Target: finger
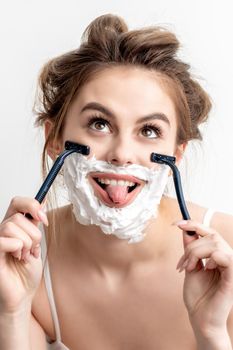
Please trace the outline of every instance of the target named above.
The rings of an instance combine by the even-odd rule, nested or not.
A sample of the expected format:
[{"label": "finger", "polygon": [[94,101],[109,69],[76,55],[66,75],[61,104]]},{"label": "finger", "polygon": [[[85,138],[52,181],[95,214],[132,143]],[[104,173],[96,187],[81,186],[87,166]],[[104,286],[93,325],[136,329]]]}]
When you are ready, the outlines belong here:
[{"label": "finger", "polygon": [[206,263],[204,268],[206,269],[204,270],[209,270],[216,269],[217,267],[217,263],[211,258],[209,258]]},{"label": "finger", "polygon": [[186,270],[186,271],[190,272],[195,269],[199,261],[200,260],[195,257],[192,257],[192,258],[184,260],[183,264],[180,266],[179,271],[180,272],[182,272],[185,268]]},{"label": "finger", "polygon": [[22,248],[24,248],[26,250],[30,250],[33,242],[30,236],[26,233],[19,227],[14,223],[12,222],[7,222],[2,225],[0,233],[1,237],[14,238],[15,238],[22,241],[23,245]]},{"label": "finger", "polygon": [[[193,248],[188,250],[190,251],[186,253],[186,259],[184,259],[183,266],[182,264],[181,269],[186,269],[186,271],[190,272],[194,270],[197,266],[198,262],[202,260],[203,259],[210,258],[218,265],[223,267],[227,267],[225,265],[221,265],[221,260],[217,260],[215,257],[215,253],[217,258],[220,254],[222,261],[228,261],[229,264],[228,257],[233,255],[232,254],[231,252],[229,255],[229,251],[224,250],[224,247],[221,248],[220,245],[216,250],[216,245],[214,242],[210,242],[203,245]],[[211,264],[213,263],[208,263]]]},{"label": "finger", "polygon": [[[186,232],[189,231],[188,228],[186,230],[186,226],[188,222],[187,220],[178,220],[180,221],[173,222],[172,225],[174,225],[181,229],[183,234],[183,244],[184,248],[192,242],[197,240],[200,237],[196,234],[191,235]],[[195,232],[194,230],[193,232]]]},{"label": "finger", "polygon": [[191,243],[197,240],[199,239],[197,238],[199,238],[197,234],[196,234],[192,236],[188,235],[186,231],[187,230],[182,230],[183,236],[182,234],[183,238],[183,243],[184,249]]},{"label": "finger", "polygon": [[182,265],[183,267],[183,264],[186,259],[186,257],[184,253],[179,260],[176,267],[177,270],[181,268]]},{"label": "finger", "polygon": [[215,234],[217,233],[216,230],[215,230],[200,223],[192,220],[186,220],[188,221],[182,220],[184,221],[177,222],[176,225],[180,228],[186,231],[195,231],[198,235],[203,237],[209,234]]},{"label": "finger", "polygon": [[36,200],[31,198],[19,197],[14,197],[11,201],[10,205],[6,213],[3,221],[15,214],[19,212],[22,213],[28,213],[37,221],[41,221],[41,219],[38,215],[38,212],[41,208],[41,204]]},{"label": "finger", "polygon": [[188,257],[191,250],[198,247],[206,244],[207,243],[205,239],[206,238],[201,238],[203,239],[197,239],[193,240],[192,239],[190,243],[186,245],[185,251],[184,253],[178,262],[177,267],[175,268],[179,269],[183,264],[185,260],[187,260]]},{"label": "finger", "polygon": [[[0,234],[2,237],[15,238],[21,240],[23,244],[22,247],[11,254],[14,257],[19,259],[19,260],[23,259],[25,260],[30,253],[32,251],[33,247],[37,247],[41,245],[37,242],[41,242],[41,234],[35,238],[28,234],[14,223],[10,221],[1,225],[1,230]],[[36,229],[35,225],[30,224],[33,226],[33,229]],[[27,219],[24,220],[28,221]]]},{"label": "finger", "polygon": [[184,253],[185,257],[188,258],[188,257],[191,253],[199,248],[204,247],[211,247],[214,249],[220,248],[224,250],[229,249],[228,247],[223,240],[219,239],[219,237],[215,237],[214,235],[207,235],[209,236],[202,237],[189,243],[185,248]]},{"label": "finger", "polygon": [[39,258],[39,257],[41,254],[41,249],[40,245],[39,245],[35,247],[31,250],[31,254],[33,254],[35,258]]},{"label": "finger", "polygon": [[39,228],[37,227],[21,213],[16,213],[18,214],[15,214],[11,217],[5,221],[3,225],[10,222],[14,223],[14,224],[27,234],[31,238],[32,242],[32,246],[34,246],[41,242],[41,232]]},{"label": "finger", "polygon": [[203,245],[205,246],[200,246],[191,250],[191,252],[186,257],[184,254],[183,264],[180,265],[180,272],[186,269],[187,272],[190,272],[196,269],[198,269],[198,270],[204,266],[203,262],[202,260],[210,256],[212,251],[210,249],[207,245]]},{"label": "finger", "polygon": [[216,250],[211,254],[211,258],[219,267],[226,268],[231,267],[229,268],[233,269],[233,254],[227,254],[224,252],[220,250]]},{"label": "finger", "polygon": [[[203,237],[208,235],[209,234],[215,234],[217,233],[214,229],[207,227],[204,225],[200,223],[193,220],[184,220],[176,222],[173,224],[177,226],[182,230],[183,230],[183,241],[184,247],[185,247],[193,241],[197,240],[199,235],[200,236]],[[191,236],[187,234],[187,231],[195,231],[196,233],[195,235]]]},{"label": "finger", "polygon": [[1,258],[7,254],[5,253],[13,253],[17,251],[18,250],[22,249],[23,244],[22,241],[15,238],[1,237],[0,238],[0,258]]}]

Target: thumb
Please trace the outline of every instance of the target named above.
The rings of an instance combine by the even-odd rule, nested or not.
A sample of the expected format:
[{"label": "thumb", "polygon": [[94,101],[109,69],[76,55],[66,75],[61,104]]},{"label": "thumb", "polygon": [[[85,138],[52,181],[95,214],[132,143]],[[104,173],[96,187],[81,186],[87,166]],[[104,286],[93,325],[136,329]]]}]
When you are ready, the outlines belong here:
[{"label": "thumb", "polygon": [[188,232],[190,231],[186,231],[185,230],[181,231],[183,232],[183,245],[185,249],[187,245],[193,241],[197,239],[198,239],[198,235],[196,233],[192,235],[191,236]]},{"label": "thumb", "polygon": [[199,238],[198,234],[194,231],[191,231],[189,225],[190,220],[182,220],[174,223],[174,225],[175,225],[182,230],[183,234],[183,245],[185,249],[187,245],[193,241]]}]

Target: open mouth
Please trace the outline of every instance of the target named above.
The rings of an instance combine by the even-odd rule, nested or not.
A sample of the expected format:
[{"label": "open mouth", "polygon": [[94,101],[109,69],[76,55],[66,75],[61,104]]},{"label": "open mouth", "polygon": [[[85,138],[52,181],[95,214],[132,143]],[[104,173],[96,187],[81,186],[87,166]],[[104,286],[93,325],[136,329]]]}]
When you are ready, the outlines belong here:
[{"label": "open mouth", "polygon": [[145,182],[136,178],[132,176],[125,175],[111,174],[97,173],[93,173],[89,175],[89,179],[93,187],[98,198],[105,202],[108,206],[115,207],[121,207],[125,206],[129,204],[134,200],[136,196],[141,190]]}]

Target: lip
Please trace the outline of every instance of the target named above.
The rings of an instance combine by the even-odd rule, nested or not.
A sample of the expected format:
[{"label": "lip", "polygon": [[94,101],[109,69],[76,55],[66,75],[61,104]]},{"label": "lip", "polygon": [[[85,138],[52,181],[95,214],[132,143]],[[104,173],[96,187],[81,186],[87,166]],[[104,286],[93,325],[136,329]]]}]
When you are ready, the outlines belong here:
[{"label": "lip", "polygon": [[[107,205],[107,206],[117,208],[122,208],[132,203],[135,198],[141,190],[143,187],[145,183],[145,181],[139,179],[133,176],[127,175],[114,174],[110,174],[98,172],[94,173],[90,173],[88,177],[89,180],[92,186],[97,197]],[[123,180],[136,183],[138,185],[132,192],[127,195],[127,199],[126,200],[123,204],[119,204],[113,203],[111,199],[109,197],[106,191],[103,190],[96,182],[94,178],[105,178],[117,180]]]},{"label": "lip", "polygon": [[136,183],[137,184],[141,185],[145,184],[145,181],[135,177],[131,175],[117,174],[106,173],[98,172],[93,172],[89,174],[89,177],[94,178],[98,178],[98,179],[102,178],[103,179],[118,180],[118,181],[122,180]]}]

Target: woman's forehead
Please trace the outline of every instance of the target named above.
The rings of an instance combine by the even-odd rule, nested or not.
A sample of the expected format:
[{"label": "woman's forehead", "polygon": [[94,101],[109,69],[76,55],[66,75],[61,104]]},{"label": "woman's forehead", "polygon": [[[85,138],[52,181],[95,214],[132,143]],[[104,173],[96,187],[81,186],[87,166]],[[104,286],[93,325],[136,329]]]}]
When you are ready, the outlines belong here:
[{"label": "woman's forehead", "polygon": [[83,86],[73,102],[74,108],[78,108],[80,110],[87,104],[91,102],[96,102],[107,107],[117,114],[122,114],[127,115],[132,114],[136,116],[140,116],[156,112],[165,114],[173,121],[176,113],[175,106],[166,88],[162,83],[161,78],[153,72],[143,69],[119,67],[115,68],[107,69],[101,72]]}]

